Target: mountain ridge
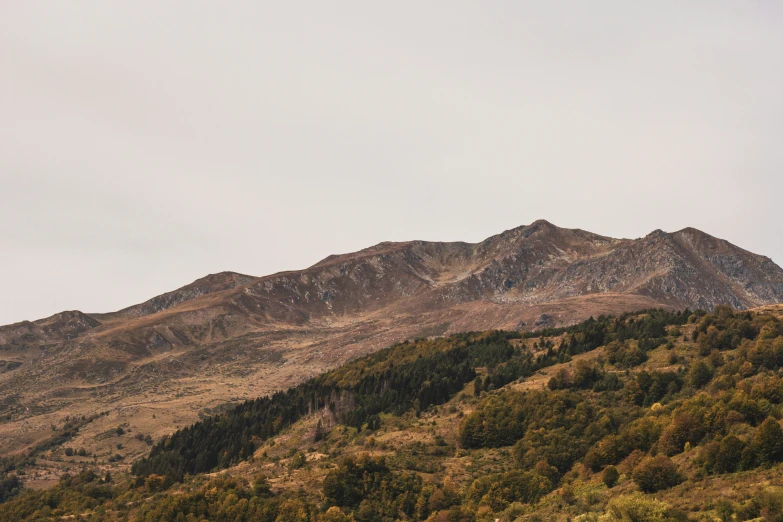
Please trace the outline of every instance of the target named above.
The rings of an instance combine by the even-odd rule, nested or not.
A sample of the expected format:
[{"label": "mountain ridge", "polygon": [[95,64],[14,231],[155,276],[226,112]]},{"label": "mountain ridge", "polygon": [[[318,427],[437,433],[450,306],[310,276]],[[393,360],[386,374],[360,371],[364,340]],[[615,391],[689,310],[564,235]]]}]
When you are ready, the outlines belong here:
[{"label": "mountain ridge", "polygon": [[[476,243],[456,241],[444,242],[417,240],[398,242],[383,242],[355,252],[331,255],[302,270],[288,270],[265,276],[253,276],[230,271],[225,271],[207,275],[179,288],[156,296],[144,302],[129,306],[114,312],[100,313],[86,313],[75,310],[73,312],[97,319],[125,314],[142,316],[154,314],[199,297],[256,283],[290,277],[330,268],[336,265],[370,259],[418,249],[442,251],[448,249],[458,256],[472,255],[481,258],[494,253],[495,257],[478,264],[482,268],[488,268],[498,255],[498,245],[521,239],[526,239],[543,234],[561,241],[557,248],[562,246],[564,232],[573,236],[582,236],[586,241],[581,254],[591,254],[583,250],[585,246],[599,242],[609,245],[619,245],[636,243],[647,240],[672,240],[679,245],[710,242],[709,249],[724,245],[781,270],[770,258],[743,249],[691,227],[687,227],[671,233],[657,229],[642,238],[634,239],[617,239],[588,232],[581,229],[567,229],[558,227],[541,218],[528,225],[524,225],[507,230]],[[776,287],[774,294],[769,294],[759,301],[766,299],[771,302],[744,302],[741,298],[732,303],[737,308],[770,304],[775,299],[781,299],[783,291]],[[7,326],[49,321],[66,312],[61,312],[52,316],[32,321],[24,321]],[[433,279],[426,274],[416,273],[422,280],[432,283],[440,283],[441,279]],[[458,280],[470,277],[473,273],[465,273]],[[596,254],[607,255],[613,252],[608,250]]]}]

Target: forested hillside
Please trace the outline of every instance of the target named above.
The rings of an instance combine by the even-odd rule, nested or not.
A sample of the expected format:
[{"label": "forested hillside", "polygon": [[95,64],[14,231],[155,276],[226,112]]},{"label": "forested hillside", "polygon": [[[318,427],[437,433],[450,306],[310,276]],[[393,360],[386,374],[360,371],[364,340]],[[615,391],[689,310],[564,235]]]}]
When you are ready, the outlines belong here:
[{"label": "forested hillside", "polygon": [[70,515],[98,520],[175,520],[358,521],[426,520],[455,522],[531,520],[783,520],[783,490],[779,486],[783,455],[783,431],[780,424],[783,400],[783,322],[772,313],[738,312],[719,306],[714,313],[653,310],[588,320],[572,327],[524,333],[493,331],[403,342],[357,360],[283,392],[245,403],[179,431],[153,445],[149,455],[134,464],[132,476],[111,476],[84,463],[52,490],[19,492],[19,476],[7,465],[0,486],[1,520],[45,520]]}]

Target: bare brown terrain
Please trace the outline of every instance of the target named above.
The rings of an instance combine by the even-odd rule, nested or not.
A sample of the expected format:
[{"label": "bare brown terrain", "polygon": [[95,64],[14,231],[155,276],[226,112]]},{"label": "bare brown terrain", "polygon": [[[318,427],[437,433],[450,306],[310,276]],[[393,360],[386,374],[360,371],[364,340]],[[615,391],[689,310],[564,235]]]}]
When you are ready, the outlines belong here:
[{"label": "bare brown terrain", "polygon": [[[425,242],[383,243],[359,252],[327,258],[308,269],[258,277],[227,272],[208,276],[187,286],[111,314],[87,314],[77,311],[63,312],[46,319],[0,327],[0,455],[7,456],[30,450],[76,423],[78,430],[69,441],[36,451],[37,462],[26,484],[43,486],[83,460],[122,470],[148,450],[148,442],[227,405],[288,387],[357,356],[408,338],[437,336],[462,331],[495,329],[533,329],[575,323],[588,317],[652,307],[713,309],[718,303],[748,309],[783,302],[783,271],[772,261],[690,228],[672,234],[656,231],[641,239],[614,239],[579,230],[562,229],[542,220],[492,237],[478,244]],[[65,448],[84,449],[85,456],[65,456]]]}]

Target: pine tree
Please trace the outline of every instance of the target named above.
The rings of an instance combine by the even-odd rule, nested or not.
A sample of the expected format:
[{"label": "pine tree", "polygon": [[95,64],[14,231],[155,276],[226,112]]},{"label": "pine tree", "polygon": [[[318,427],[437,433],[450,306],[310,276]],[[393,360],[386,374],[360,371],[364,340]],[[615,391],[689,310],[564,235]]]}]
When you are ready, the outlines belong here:
[{"label": "pine tree", "polygon": [[474,395],[479,397],[483,389],[483,382],[481,376],[477,376],[474,381]]},{"label": "pine tree", "polygon": [[324,431],[322,423],[323,422],[319,419],[317,424],[316,427],[314,435],[314,442],[318,442],[322,440],[324,437]]}]

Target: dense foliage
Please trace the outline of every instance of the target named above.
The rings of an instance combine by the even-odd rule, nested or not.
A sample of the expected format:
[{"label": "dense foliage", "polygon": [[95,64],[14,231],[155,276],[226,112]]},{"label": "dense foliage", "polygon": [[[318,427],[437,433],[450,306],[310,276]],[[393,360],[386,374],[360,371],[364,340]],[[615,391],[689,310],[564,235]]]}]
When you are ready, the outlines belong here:
[{"label": "dense foliage", "polygon": [[399,414],[413,407],[418,410],[443,403],[476,377],[475,367],[507,363],[496,381],[499,386],[537,368],[527,353],[523,354],[508,342],[519,334],[494,332],[489,334],[454,336],[447,341],[406,343],[395,346],[308,381],[287,391],[245,403],[224,414],[201,421],[166,438],[153,447],[149,457],[136,463],[132,469],[137,475],[146,476],[154,473],[180,481],[186,473],[193,474],[231,465],[252,455],[257,443],[275,435],[307,414],[323,409],[329,409],[342,424],[360,427],[382,412]]},{"label": "dense foliage", "polygon": [[17,494],[18,494],[21,487],[21,483],[17,475],[13,474],[8,475],[3,473],[0,477],[0,504]]},{"label": "dense foliage", "polygon": [[362,456],[357,460],[346,458],[336,469],[329,472],[323,482],[323,492],[327,506],[334,506],[356,511],[359,520],[375,519],[381,516],[395,518],[401,513],[409,517],[414,516],[419,495],[422,489],[422,480],[418,474],[396,474],[391,471],[383,459]]}]

